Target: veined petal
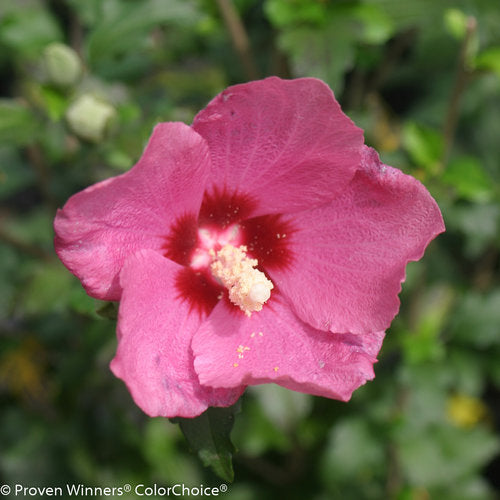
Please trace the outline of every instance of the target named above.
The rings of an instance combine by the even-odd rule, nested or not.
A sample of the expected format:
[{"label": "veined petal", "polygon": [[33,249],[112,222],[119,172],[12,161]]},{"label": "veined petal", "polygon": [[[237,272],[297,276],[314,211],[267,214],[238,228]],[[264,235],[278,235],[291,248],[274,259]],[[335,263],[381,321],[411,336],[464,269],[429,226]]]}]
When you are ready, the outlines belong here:
[{"label": "veined petal", "polygon": [[329,204],[322,207],[294,214],[293,219],[295,230],[288,244],[294,256],[293,269],[269,269],[273,281],[287,298],[298,316],[315,328],[337,332],[363,333],[385,330],[399,310],[399,295],[407,262],[421,258],[428,243],[438,234],[444,231],[444,224],[439,208],[424,186],[420,182],[396,169],[381,164],[374,150],[366,147],[362,167],[342,195]]},{"label": "veined petal", "polygon": [[195,117],[192,127],[206,139],[209,145],[212,161],[211,180],[216,188],[224,188],[231,192],[240,192],[250,196],[257,203],[253,215],[291,212],[305,209],[327,202],[346,187],[360,163],[364,135],[341,110],[330,88],[319,80],[312,78],[285,80],[272,77],[264,80],[229,87],[210,102],[208,106]]},{"label": "veined petal", "polygon": [[122,265],[126,257],[141,248],[161,249],[165,242],[165,238],[177,217],[188,214],[195,218],[199,210],[210,168],[210,160],[207,146],[204,140],[189,127],[181,123],[162,123],[157,125],[139,162],[127,173],[98,183],[71,197],[62,209],[58,211],[54,224],[56,252],[65,265],[81,280],[89,295],[104,300],[119,300],[121,292],[118,277]]},{"label": "veined petal", "polygon": [[208,406],[228,406],[234,403],[244,390],[240,387],[228,390],[201,387],[193,367],[193,357],[190,346],[193,333],[197,330],[202,320],[198,314],[192,312],[188,303],[176,298],[175,275],[184,268],[152,250],[141,250],[127,259],[120,274],[120,280],[123,290],[118,319],[118,347],[116,355],[111,364],[112,372],[125,382],[136,404],[146,413],[151,416],[178,417],[194,417],[206,410]]},{"label": "veined petal", "polygon": [[374,377],[373,366],[384,336],[383,331],[359,336],[348,334],[335,334],[314,329],[296,317],[282,297],[277,297],[273,302],[248,318],[233,312],[225,301],[221,301],[195,334],[192,343],[195,360],[194,365],[201,384],[215,387],[226,388],[274,382],[284,387],[301,392],[347,401],[355,389]]}]

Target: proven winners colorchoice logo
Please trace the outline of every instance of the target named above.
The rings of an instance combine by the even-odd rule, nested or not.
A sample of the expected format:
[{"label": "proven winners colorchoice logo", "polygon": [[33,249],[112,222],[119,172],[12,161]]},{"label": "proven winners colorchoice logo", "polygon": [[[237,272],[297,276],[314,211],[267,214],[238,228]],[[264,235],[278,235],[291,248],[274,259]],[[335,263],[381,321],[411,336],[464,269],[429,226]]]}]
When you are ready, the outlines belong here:
[{"label": "proven winners colorchoice logo", "polygon": [[76,497],[80,496],[93,497],[118,497],[132,493],[140,497],[150,497],[155,496],[172,497],[190,497],[218,496],[227,492],[228,488],[225,483],[215,487],[201,485],[193,487],[189,487],[183,484],[177,484],[166,487],[155,484],[151,486],[140,484],[134,486],[127,484],[117,487],[92,487],[79,484],[67,484],[63,486],[50,487],[28,486],[17,484],[13,485],[15,486],[5,485],[0,486],[0,495],[4,496],[29,497]]}]

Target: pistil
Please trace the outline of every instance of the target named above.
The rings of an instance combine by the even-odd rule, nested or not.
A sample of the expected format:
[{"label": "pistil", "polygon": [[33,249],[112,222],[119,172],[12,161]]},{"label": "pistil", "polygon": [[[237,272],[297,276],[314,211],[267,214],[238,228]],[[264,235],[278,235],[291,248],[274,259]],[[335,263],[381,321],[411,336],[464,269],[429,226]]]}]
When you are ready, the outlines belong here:
[{"label": "pistil", "polygon": [[243,311],[247,316],[251,316],[251,313],[262,309],[263,305],[270,297],[271,291],[274,287],[272,282],[259,270],[255,268],[258,264],[257,259],[252,259],[247,256],[247,247],[243,245],[238,247],[228,244],[216,252],[211,249],[210,254],[213,260],[210,266],[211,271],[215,278],[219,280],[229,291],[229,299]]}]

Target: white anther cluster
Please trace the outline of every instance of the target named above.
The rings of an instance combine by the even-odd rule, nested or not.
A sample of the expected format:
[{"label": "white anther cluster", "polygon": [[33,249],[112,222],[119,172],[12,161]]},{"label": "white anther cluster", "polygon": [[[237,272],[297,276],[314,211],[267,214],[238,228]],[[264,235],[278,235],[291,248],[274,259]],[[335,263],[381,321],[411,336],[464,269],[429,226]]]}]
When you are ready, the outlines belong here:
[{"label": "white anther cluster", "polygon": [[241,246],[237,248],[228,244],[216,253],[212,251],[213,257],[213,261],[210,267],[213,275],[229,290],[229,299],[249,316],[255,311],[260,311],[265,303],[270,297],[271,291],[274,287],[272,282],[266,277],[264,273],[255,268],[258,264],[258,260],[249,258],[246,253],[247,251],[247,246]]}]

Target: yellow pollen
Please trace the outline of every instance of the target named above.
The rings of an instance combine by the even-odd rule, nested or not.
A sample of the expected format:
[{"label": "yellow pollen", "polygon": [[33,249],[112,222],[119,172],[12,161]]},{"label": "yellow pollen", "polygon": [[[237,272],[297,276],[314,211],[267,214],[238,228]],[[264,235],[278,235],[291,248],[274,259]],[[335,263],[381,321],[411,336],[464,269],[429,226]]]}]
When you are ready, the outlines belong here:
[{"label": "yellow pollen", "polygon": [[274,370],[276,373],[279,369],[279,367],[277,366],[276,367],[275,365]]},{"label": "yellow pollen", "polygon": [[243,311],[247,316],[251,316],[252,312],[261,310],[264,304],[270,297],[271,291],[274,287],[272,282],[260,271],[256,268],[258,261],[247,256],[247,246],[241,246],[237,248],[228,244],[216,253],[211,251],[213,261],[210,267],[212,274],[229,290],[229,299]]}]

